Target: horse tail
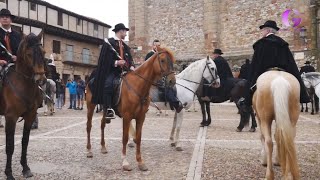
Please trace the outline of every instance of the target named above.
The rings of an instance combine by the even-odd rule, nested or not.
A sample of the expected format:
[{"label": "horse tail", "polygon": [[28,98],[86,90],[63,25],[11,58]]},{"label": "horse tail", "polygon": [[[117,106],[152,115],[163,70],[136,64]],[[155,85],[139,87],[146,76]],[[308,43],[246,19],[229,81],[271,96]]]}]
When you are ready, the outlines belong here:
[{"label": "horse tail", "polygon": [[278,159],[282,169],[283,174],[286,176],[290,171],[292,175],[293,179],[299,179],[299,173],[296,155],[295,145],[294,142],[295,130],[291,122],[289,112],[289,96],[291,92],[291,86],[287,80],[282,77],[279,77],[272,81],[271,87],[273,98],[275,115],[276,125],[275,139],[276,139],[278,154]]}]

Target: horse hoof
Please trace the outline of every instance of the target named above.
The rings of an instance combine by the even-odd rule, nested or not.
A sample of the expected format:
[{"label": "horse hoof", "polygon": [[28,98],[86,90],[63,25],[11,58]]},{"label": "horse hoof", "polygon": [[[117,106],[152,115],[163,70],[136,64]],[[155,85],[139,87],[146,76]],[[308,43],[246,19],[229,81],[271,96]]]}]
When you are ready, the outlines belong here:
[{"label": "horse hoof", "polygon": [[7,180],[15,180],[15,178],[11,175],[9,176],[7,176]]},{"label": "horse hoof", "polygon": [[137,144],[137,140],[135,139],[133,139],[133,141],[136,145]]},{"label": "horse hoof", "polygon": [[130,165],[123,165],[122,167],[124,171],[131,171],[132,169]]},{"label": "horse hoof", "polygon": [[44,113],[44,116],[47,116],[47,113]]},{"label": "horse hoof", "polygon": [[107,154],[108,152],[106,148],[105,147],[101,149],[101,153],[103,154]]},{"label": "horse hoof", "polygon": [[280,166],[280,163],[278,162],[274,162],[274,166]]},{"label": "horse hoof", "polygon": [[237,127],[236,132],[242,132],[242,129],[238,128]]},{"label": "horse hoof", "polygon": [[249,132],[255,132],[257,130],[254,128],[250,128]]},{"label": "horse hoof", "polygon": [[184,150],[180,147],[176,147],[176,151],[182,151]]},{"label": "horse hoof", "polygon": [[87,158],[93,158],[93,153],[92,152],[88,152],[87,154]]},{"label": "horse hoof", "polygon": [[176,145],[175,141],[174,143],[173,141],[170,145],[172,146],[170,147],[175,147]]},{"label": "horse hoof", "polygon": [[311,111],[311,115],[314,115],[313,111],[312,113]]},{"label": "horse hoof", "polygon": [[131,142],[129,144],[128,142],[128,147],[132,148],[136,146],[133,144],[135,143]]},{"label": "horse hoof", "polygon": [[140,164],[142,165],[138,165],[139,169],[142,171],[147,171],[148,169],[146,165],[144,164]]},{"label": "horse hoof", "polygon": [[24,178],[28,178],[33,177],[33,173],[32,175],[31,170],[25,170],[27,171],[23,171],[23,176]]}]

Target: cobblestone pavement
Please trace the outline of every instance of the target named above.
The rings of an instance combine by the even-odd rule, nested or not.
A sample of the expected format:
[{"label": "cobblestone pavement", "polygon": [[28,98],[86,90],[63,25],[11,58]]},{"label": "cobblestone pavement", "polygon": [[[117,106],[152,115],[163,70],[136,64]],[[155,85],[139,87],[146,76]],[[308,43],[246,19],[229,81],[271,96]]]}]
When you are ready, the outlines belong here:
[{"label": "cobblestone pavement", "polygon": [[[115,119],[105,129],[108,154],[100,154],[100,114],[95,113],[92,132],[92,146],[94,158],[86,158],[86,111],[64,109],[56,112],[53,116],[43,116],[42,110],[39,110],[39,129],[32,131],[28,154],[28,161],[34,175],[31,179],[92,179],[96,180],[101,179],[197,179],[263,179],[266,168],[260,165],[260,153],[261,147],[259,138],[260,132],[251,133],[246,130],[240,133],[235,131],[240,119],[234,104],[227,103],[218,105],[211,105],[213,121],[212,125],[207,128],[199,128],[201,116],[200,112],[184,112],[185,117],[180,134],[182,151],[176,151],[170,144],[169,139],[173,118],[172,112],[167,116],[162,115],[157,118],[155,109],[150,108],[143,129],[142,154],[149,170],[145,172],[139,171],[135,160],[135,148],[128,148],[128,159],[134,169],[129,172],[123,172],[121,166],[121,151],[122,123],[120,119]],[[298,157],[302,179],[316,180],[320,178],[320,125],[319,114],[313,116],[302,112],[297,127],[297,135],[296,142],[298,150]],[[21,175],[22,168],[20,164],[22,123],[17,124],[15,152],[13,158],[13,168],[14,176],[18,179],[23,179]],[[0,179],[5,179],[5,135],[4,128],[0,128]],[[280,167],[275,167],[276,179],[280,179]]]}]

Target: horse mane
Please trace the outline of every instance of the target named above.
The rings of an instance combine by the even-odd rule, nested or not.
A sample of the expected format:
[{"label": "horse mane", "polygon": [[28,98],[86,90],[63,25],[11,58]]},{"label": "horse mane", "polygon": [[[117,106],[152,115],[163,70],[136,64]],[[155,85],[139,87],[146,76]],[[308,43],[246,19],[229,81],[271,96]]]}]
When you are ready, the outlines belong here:
[{"label": "horse mane", "polygon": [[311,79],[319,79],[320,77],[320,73],[318,72],[309,72],[304,74],[306,78]]},{"label": "horse mane", "polygon": [[202,60],[198,60],[192,63],[188,66],[181,72],[176,76],[179,77],[185,77],[183,78],[189,79],[194,76],[194,74],[189,72],[201,72],[204,70],[199,68],[204,66],[199,66],[199,64],[204,63],[205,63],[206,59],[200,59]]},{"label": "horse mane", "polygon": [[160,52],[167,52],[169,56],[173,63],[176,62],[176,59],[175,59],[173,51],[167,47],[157,47],[157,51]]},{"label": "horse mane", "polygon": [[[33,53],[33,57],[41,57],[39,58],[33,58],[33,63],[36,64],[41,64],[44,58],[43,53],[41,49],[42,48],[33,48],[40,44],[40,40],[39,40],[38,36],[33,33],[28,34],[30,35],[24,36],[18,48],[17,55],[19,58],[20,56],[19,61],[26,59],[26,51],[28,48],[32,48]],[[22,57],[24,58],[21,58]]]}]

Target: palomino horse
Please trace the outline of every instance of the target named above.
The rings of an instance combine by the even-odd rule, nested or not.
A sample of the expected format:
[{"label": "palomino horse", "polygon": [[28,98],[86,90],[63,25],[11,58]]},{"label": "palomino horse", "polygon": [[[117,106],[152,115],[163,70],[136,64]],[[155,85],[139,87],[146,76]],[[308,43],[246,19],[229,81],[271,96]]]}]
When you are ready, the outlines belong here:
[{"label": "palomino horse", "polygon": [[[122,166],[124,170],[128,171],[132,170],[126,156],[126,150],[129,137],[129,129],[131,120],[135,118],[136,124],[136,158],[140,170],[145,171],[148,169],[143,160],[142,159],[140,150],[142,127],[145,119],[145,115],[148,109],[150,103],[149,92],[152,85],[162,78],[167,76],[167,77],[174,85],[175,81],[173,70],[173,66],[174,58],[172,52],[168,49],[159,47],[157,53],[156,53],[139,67],[135,70],[130,72],[122,78],[123,80],[120,101],[117,107],[119,114],[123,119],[123,134],[122,141],[123,145],[122,150]],[[92,92],[87,85],[87,93],[86,98],[88,111],[87,114],[87,148],[88,152],[87,157],[92,157],[93,155],[91,149],[90,135],[92,124],[92,117],[96,105],[91,102]],[[104,134],[105,122],[102,118],[101,125],[101,138],[102,154],[107,152],[105,145]]]},{"label": "palomino horse", "polygon": [[[215,87],[220,87],[220,80],[217,71],[216,66],[212,59],[206,58],[205,59],[199,60],[192,63],[189,66],[176,76],[176,81],[177,97],[186,108],[189,108],[193,104],[194,100],[195,93],[199,86],[202,79],[203,78],[207,79],[208,82]],[[178,113],[175,110],[175,114],[171,133],[170,138],[172,146],[176,147],[176,150],[181,151],[182,149],[180,145],[179,140],[180,129],[182,124],[183,118],[183,110]],[[153,87],[150,92],[151,98],[155,103],[158,108],[163,109],[170,110],[170,104],[164,102],[159,99],[159,92],[157,87]],[[131,130],[133,138],[135,139],[134,130],[131,125]],[[151,104],[152,107],[156,105]]]},{"label": "palomino horse", "polygon": [[12,172],[12,157],[14,150],[15,142],[14,144],[14,139],[16,124],[19,117],[23,117],[24,121],[22,144],[22,153],[20,162],[23,168],[22,174],[25,178],[33,176],[29,167],[27,164],[27,151],[31,126],[36,116],[37,110],[42,102],[42,94],[37,86],[46,80],[45,73],[45,68],[44,53],[45,53],[41,44],[42,32],[37,36],[32,33],[27,36],[24,36],[20,44],[17,54],[17,59],[15,67],[9,67],[3,81],[3,87],[0,94],[0,114],[5,116],[6,124],[5,123],[6,141],[6,149],[7,159],[5,173],[7,175],[7,179],[14,179]]},{"label": "palomino horse", "polygon": [[[319,96],[317,95],[320,95],[320,86],[318,86],[320,83],[320,73],[316,72],[311,72],[307,73],[303,73],[301,76],[306,88],[309,95],[311,101],[312,109],[311,114],[314,115],[314,109],[317,114],[319,111]],[[301,113],[304,110],[303,103],[301,103]],[[304,112],[308,112],[308,108],[307,103],[305,103],[306,107],[306,111]],[[316,87],[317,87],[318,94],[316,94]]]},{"label": "palomino horse", "polygon": [[300,86],[298,80],[292,75],[286,72],[278,71],[267,71],[260,76],[257,81],[257,89],[253,97],[253,106],[256,112],[261,131],[262,153],[262,164],[267,165],[266,178],[269,179],[274,179],[274,176],[272,158],[273,144],[271,136],[271,126],[274,119],[276,123],[275,138],[277,146],[277,153],[276,164],[280,164],[284,179],[287,179],[290,171],[293,179],[299,179],[299,170],[297,162],[296,152],[294,140],[296,132],[296,125],[300,112],[299,108],[300,90]]},{"label": "palomino horse", "polygon": [[56,83],[51,79],[47,79],[47,82],[41,86],[43,90],[46,94],[48,96],[43,96],[44,100],[44,105],[45,103],[44,109],[45,107],[44,115],[46,116],[48,115],[47,113],[49,109],[49,115],[53,115],[54,111],[54,106],[55,104],[54,99],[56,92]]}]

